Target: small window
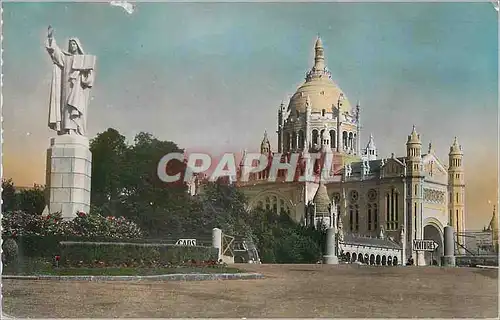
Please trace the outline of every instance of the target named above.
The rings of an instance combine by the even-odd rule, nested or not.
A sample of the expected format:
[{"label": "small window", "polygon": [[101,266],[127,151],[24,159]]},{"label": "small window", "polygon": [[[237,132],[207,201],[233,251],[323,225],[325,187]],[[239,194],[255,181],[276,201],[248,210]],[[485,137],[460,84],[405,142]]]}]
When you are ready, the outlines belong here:
[{"label": "small window", "polygon": [[322,109],[322,115],[324,118],[326,110],[324,109]]}]

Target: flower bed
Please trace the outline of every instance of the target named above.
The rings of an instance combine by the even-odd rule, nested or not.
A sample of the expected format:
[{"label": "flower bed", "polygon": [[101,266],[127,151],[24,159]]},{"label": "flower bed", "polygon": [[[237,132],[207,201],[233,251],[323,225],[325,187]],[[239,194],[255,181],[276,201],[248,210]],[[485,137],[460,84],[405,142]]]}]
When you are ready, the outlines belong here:
[{"label": "flower bed", "polygon": [[84,276],[90,275],[97,276],[101,275],[106,276],[141,276],[171,274],[190,274],[235,273],[241,273],[242,271],[236,268],[229,267],[224,264],[219,264],[215,261],[202,261],[194,262],[192,261],[177,265],[171,264],[167,264],[163,266],[147,267],[129,267],[125,266],[115,267],[107,266],[105,263],[97,261],[92,266],[70,267],[57,267],[54,262],[39,258],[37,259],[30,259],[24,260],[22,264],[15,265],[11,264],[4,266],[4,275],[48,275],[75,276],[79,275]]},{"label": "flower bed", "polygon": [[140,238],[144,235],[141,229],[133,222],[123,217],[106,217],[98,213],[90,213],[78,212],[76,217],[71,220],[63,220],[60,214],[52,214],[45,216],[28,214],[21,211],[5,212],[2,217],[2,238],[14,237],[13,238],[28,236],[62,236],[95,237],[126,239]]},{"label": "flower bed", "polygon": [[99,265],[110,267],[163,267],[169,265],[180,265],[189,261],[212,261],[217,258],[217,249],[210,247],[193,246],[189,247],[164,244],[99,242],[61,242],[61,265],[67,267],[98,267]]}]

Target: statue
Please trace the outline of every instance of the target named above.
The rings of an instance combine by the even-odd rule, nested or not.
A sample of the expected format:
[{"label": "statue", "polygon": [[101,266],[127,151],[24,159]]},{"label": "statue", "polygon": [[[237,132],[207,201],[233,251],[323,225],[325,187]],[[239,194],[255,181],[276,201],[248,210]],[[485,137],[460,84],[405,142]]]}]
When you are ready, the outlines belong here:
[{"label": "statue", "polygon": [[49,25],[46,48],[53,62],[53,67],[50,96],[49,105],[49,114],[48,125],[50,129],[57,131],[58,135],[73,134],[86,136],[86,125],[87,109],[90,95],[90,91],[93,85],[94,79],[96,57],[93,55],[86,55],[83,50],[82,46],[77,38],[70,38],[68,42],[68,50],[64,51],[59,48],[53,36],[53,29]]}]

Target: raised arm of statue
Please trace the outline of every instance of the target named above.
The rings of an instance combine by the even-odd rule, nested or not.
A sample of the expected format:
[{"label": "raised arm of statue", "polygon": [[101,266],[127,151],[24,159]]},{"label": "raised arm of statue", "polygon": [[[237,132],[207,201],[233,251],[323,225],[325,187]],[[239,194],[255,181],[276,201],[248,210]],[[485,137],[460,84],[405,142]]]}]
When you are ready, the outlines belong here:
[{"label": "raised arm of statue", "polygon": [[58,46],[56,43],[55,39],[53,37],[53,29],[49,26],[48,34],[46,42],[46,49],[54,63],[59,66],[62,67],[64,66],[64,55],[62,51]]}]

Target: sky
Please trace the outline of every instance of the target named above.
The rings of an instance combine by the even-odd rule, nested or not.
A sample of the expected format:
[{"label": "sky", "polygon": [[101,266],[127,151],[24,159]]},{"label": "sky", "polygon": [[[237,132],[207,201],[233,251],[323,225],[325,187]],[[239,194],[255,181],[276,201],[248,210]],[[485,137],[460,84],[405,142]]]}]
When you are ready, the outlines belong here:
[{"label": "sky", "polygon": [[63,47],[70,36],[78,37],[85,51],[97,56],[97,76],[89,108],[88,129],[91,137],[112,126],[131,140],[139,131],[148,131],[160,139],[175,141],[181,148],[210,150],[214,153],[258,149],[265,129],[269,132],[272,144],[276,150],[277,109],[282,100],[287,101],[304,80],[305,73],[312,67],[315,38],[320,33],[325,48],[326,62],[334,80],[352,103],[360,100],[363,145],[373,133],[380,157],[405,154],[405,142],[414,124],[421,135],[424,150],[431,140],[438,157],[447,165],[449,147],[457,135],[465,154],[467,228],[478,229],[489,222],[493,202],[497,202],[498,156],[498,35],[497,14],[491,3],[136,3],[136,9],[132,14],[106,3],[3,3],[3,57],[4,177],[13,178],[17,185],[44,184],[46,150],[54,133],[46,126],[52,64],[44,47],[48,24],[54,28],[54,37]]}]

